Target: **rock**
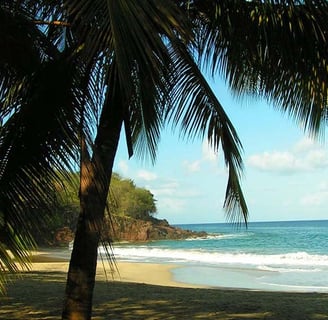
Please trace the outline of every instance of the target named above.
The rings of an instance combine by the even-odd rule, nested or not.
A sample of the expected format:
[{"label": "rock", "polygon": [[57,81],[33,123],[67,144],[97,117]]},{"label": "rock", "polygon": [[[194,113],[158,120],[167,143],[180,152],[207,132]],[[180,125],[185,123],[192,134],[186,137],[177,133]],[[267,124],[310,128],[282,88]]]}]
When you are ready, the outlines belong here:
[{"label": "rock", "polygon": [[113,241],[140,241],[159,240],[170,239],[174,240],[179,239],[183,239],[201,237],[205,237],[207,236],[206,232],[197,232],[186,230],[176,227],[169,225],[168,221],[156,219],[152,217],[148,220],[143,220],[135,219],[128,217],[113,217],[112,222],[111,231],[106,231],[105,237],[109,238]]},{"label": "rock", "polygon": [[[154,240],[172,240],[192,238],[204,237],[208,236],[206,232],[198,232],[187,230],[172,226],[165,219],[161,220],[151,217],[147,220],[134,219],[127,216],[122,217],[118,216],[113,216],[110,223],[108,222],[109,227],[104,229],[103,238],[112,242],[121,241],[140,242]],[[56,231],[52,245],[57,246],[67,246],[74,238],[74,232],[68,227],[63,227]]]},{"label": "rock", "polygon": [[54,237],[54,245],[57,246],[67,246],[74,238],[74,234],[72,230],[68,227],[64,227],[57,230]]}]

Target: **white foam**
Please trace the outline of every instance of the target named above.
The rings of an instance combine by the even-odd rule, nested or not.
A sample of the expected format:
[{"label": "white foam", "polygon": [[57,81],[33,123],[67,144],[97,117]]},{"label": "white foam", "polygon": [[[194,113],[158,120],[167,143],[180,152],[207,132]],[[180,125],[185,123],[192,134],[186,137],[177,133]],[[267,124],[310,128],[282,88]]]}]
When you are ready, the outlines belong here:
[{"label": "white foam", "polygon": [[316,269],[311,268],[307,269],[303,268],[295,268],[289,267],[291,268],[275,267],[263,265],[259,265],[261,266],[257,266],[257,268],[258,270],[274,272],[286,273],[291,272],[317,272],[322,271],[318,268],[314,268]]},{"label": "white foam", "polygon": [[268,283],[264,282],[262,283],[266,285],[269,286],[267,287],[272,289],[275,288],[280,291],[284,291],[301,292],[328,292],[328,286],[316,286],[296,285],[289,285],[273,283]]},{"label": "white foam", "polygon": [[186,241],[203,241],[214,240],[229,239],[245,237],[252,235],[252,233],[234,233],[230,234],[210,234],[204,237],[199,237],[186,239]]},{"label": "white foam", "polygon": [[270,255],[250,253],[233,253],[199,250],[193,250],[173,249],[153,247],[141,246],[131,247],[133,246],[122,246],[120,247],[114,247],[114,255],[120,259],[152,261],[167,262],[190,262],[211,265],[231,265],[252,266],[258,268],[265,266],[268,268],[273,268],[282,267],[287,269],[285,270],[296,269],[303,270],[319,268],[328,268],[328,255],[319,255],[309,254],[305,252],[301,252],[282,254]]}]

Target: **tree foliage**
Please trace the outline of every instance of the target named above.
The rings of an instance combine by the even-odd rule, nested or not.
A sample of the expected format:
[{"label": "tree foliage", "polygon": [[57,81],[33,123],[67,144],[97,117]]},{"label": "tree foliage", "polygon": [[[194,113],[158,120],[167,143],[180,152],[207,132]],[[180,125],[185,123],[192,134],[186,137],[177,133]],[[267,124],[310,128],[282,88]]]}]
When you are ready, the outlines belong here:
[{"label": "tree foliage", "polygon": [[120,216],[128,216],[137,219],[142,219],[147,220],[151,216],[157,212],[155,201],[152,193],[148,190],[144,188],[137,187],[132,180],[128,179],[123,179],[117,174],[113,174],[111,181],[111,191],[109,201],[109,210],[112,214]]},{"label": "tree foliage", "polygon": [[[33,237],[38,245],[51,245],[55,244],[54,239],[57,231],[63,228],[67,227],[74,232],[77,222],[79,214],[79,199],[77,191],[77,187],[79,183],[79,173],[70,173],[67,177],[63,179],[61,184],[55,184],[52,197],[53,201],[51,208],[51,218],[47,225],[41,225],[40,228],[32,230]],[[157,212],[156,203],[152,193],[147,189],[138,187],[131,179],[123,179],[118,173],[113,173],[111,181],[111,188],[108,197],[108,210],[111,216],[131,217],[135,219],[148,220]],[[42,211],[36,209],[35,214],[44,215]],[[111,219],[106,219],[106,223],[111,223]],[[109,225],[107,230],[111,230]]]},{"label": "tree foliage", "polygon": [[[73,232],[75,230],[80,208],[78,193],[79,177],[79,173],[66,173],[62,178],[60,183],[56,182],[52,191],[52,202],[49,206],[49,218],[46,224],[42,223],[38,228],[34,228],[31,232],[38,246],[39,245],[56,245],[55,237],[59,229],[67,228]],[[35,215],[45,216],[44,208],[35,209]]]}]

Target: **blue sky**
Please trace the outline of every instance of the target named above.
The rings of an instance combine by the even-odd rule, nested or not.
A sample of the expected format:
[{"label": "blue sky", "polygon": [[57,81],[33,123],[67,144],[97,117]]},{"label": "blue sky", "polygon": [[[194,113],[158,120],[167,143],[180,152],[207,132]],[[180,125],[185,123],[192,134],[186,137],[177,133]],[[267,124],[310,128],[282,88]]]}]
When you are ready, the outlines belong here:
[{"label": "blue sky", "polygon": [[[249,221],[270,221],[293,220],[328,219],[327,209],[328,205],[328,141],[312,141],[293,120],[267,104],[264,100],[246,97],[242,100],[234,98],[222,81],[216,81],[212,86],[219,100],[224,107],[238,133],[243,145],[243,158],[245,167],[242,185],[250,213]],[[205,141],[197,140],[192,142],[180,139],[178,131],[173,134],[168,128],[163,134],[159,145],[157,161],[154,166],[149,162],[145,163],[134,157],[129,160],[123,138],[117,154],[114,171],[134,181],[137,186],[149,189],[157,200],[158,218],[168,220],[170,224],[227,222],[227,218],[222,208],[227,180],[227,175],[223,159],[220,154],[216,155],[210,149]]]}]

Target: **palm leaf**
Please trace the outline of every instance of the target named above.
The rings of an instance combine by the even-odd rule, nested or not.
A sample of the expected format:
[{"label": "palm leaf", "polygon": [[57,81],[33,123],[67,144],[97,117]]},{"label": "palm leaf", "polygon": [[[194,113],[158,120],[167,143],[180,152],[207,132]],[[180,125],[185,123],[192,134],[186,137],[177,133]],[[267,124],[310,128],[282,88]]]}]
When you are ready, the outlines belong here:
[{"label": "palm leaf", "polygon": [[[125,96],[125,104],[124,119],[128,148],[131,157],[133,151],[132,145],[134,145],[139,156],[148,156],[154,162],[161,125],[161,119],[159,113],[165,96],[168,96],[167,90],[168,66],[171,65],[167,44],[170,38],[177,38],[176,32],[185,39],[189,39],[191,35],[187,31],[188,20],[181,15],[179,8],[171,1],[156,0],[152,1],[129,1],[125,0],[111,1],[100,0],[96,1],[85,0],[83,1],[66,1],[66,5],[69,16],[72,22],[72,28],[77,35],[79,39],[83,39],[83,46],[82,55],[86,62],[106,57],[105,78],[109,79],[110,62],[115,58],[116,69],[119,77],[120,87]],[[112,87],[110,83],[106,83],[110,91]]]},{"label": "palm leaf", "polygon": [[241,153],[242,146],[237,134],[233,126],[220,103],[206,81],[190,54],[181,43],[174,43],[172,49],[172,53],[175,62],[174,67],[175,72],[173,76],[172,83],[174,83],[172,100],[176,104],[169,109],[167,116],[172,122],[174,126],[181,125],[181,129],[182,135],[192,138],[198,136],[202,138],[206,137],[215,151],[218,151],[221,144],[223,151],[226,165],[229,171],[225,202],[224,206],[227,211],[229,219],[238,221],[242,217],[245,222],[247,222],[248,212],[247,206],[241,189],[239,181],[243,167]]},{"label": "palm leaf", "polygon": [[[26,256],[26,250],[33,247],[33,230],[43,225],[51,216],[49,209],[54,202],[53,198],[55,183],[62,183],[60,173],[75,166],[78,143],[77,135],[78,119],[73,107],[77,103],[71,90],[72,68],[61,61],[53,61],[48,63],[43,63],[41,67],[28,82],[27,87],[19,92],[25,95],[21,98],[17,97],[17,101],[22,101],[18,108],[5,120],[0,132],[0,157],[1,161],[0,180],[0,210],[3,223],[0,228],[9,236],[4,240],[2,248],[10,249],[18,261],[22,262]],[[14,261],[6,261],[6,267],[10,266]],[[35,214],[40,211],[45,213],[43,215]],[[3,252],[2,258],[6,257]]]},{"label": "palm leaf", "polygon": [[251,94],[265,97],[279,109],[287,113],[307,130],[314,134],[320,134],[327,123],[327,79],[327,61],[328,3],[324,1],[309,2],[287,1],[264,1],[260,3],[256,2],[234,1],[223,1],[216,3],[209,1],[197,2],[197,7],[201,14],[197,14],[195,19],[198,23],[198,38],[201,55],[214,72],[218,70],[227,80],[230,86],[237,95]]}]

